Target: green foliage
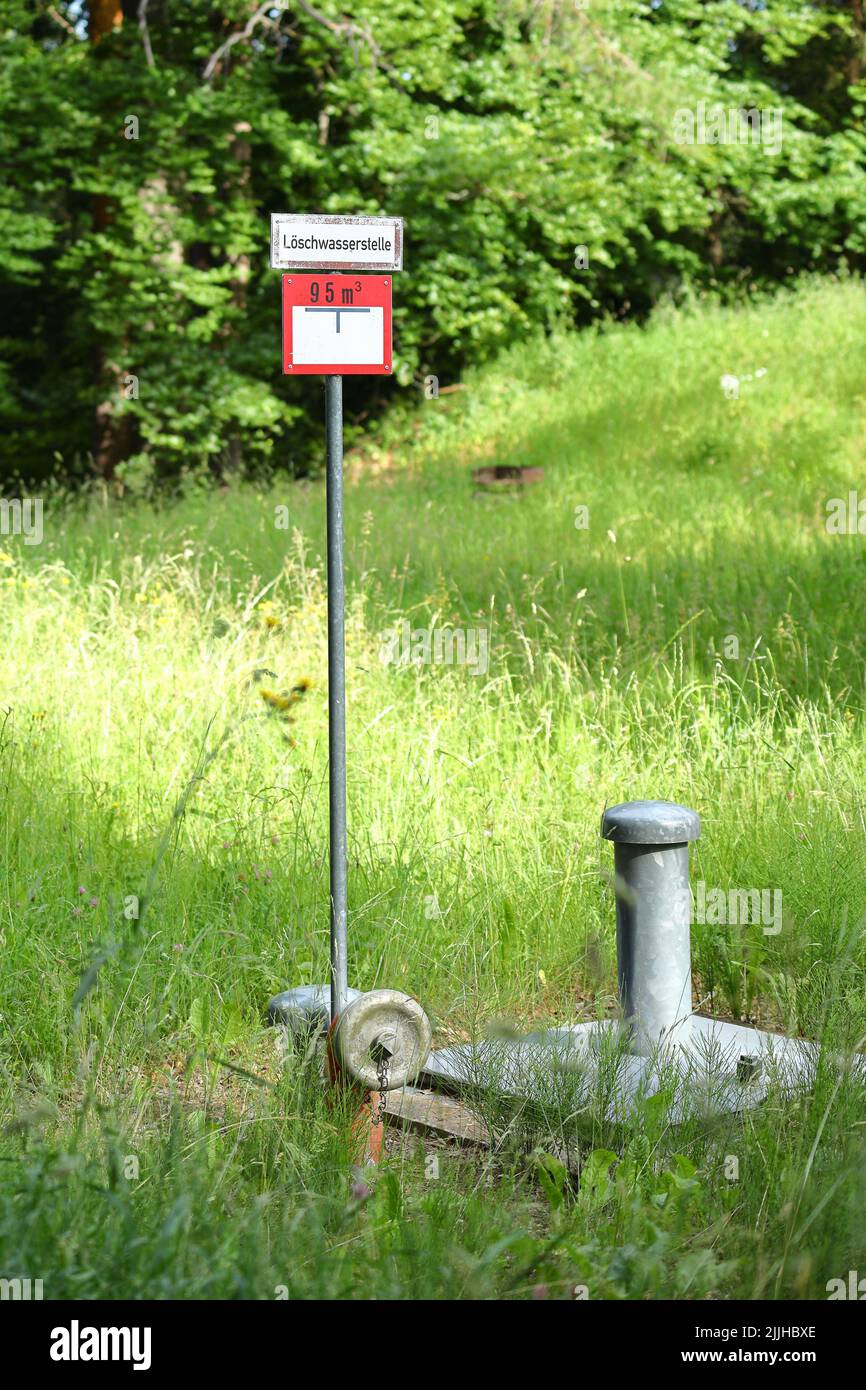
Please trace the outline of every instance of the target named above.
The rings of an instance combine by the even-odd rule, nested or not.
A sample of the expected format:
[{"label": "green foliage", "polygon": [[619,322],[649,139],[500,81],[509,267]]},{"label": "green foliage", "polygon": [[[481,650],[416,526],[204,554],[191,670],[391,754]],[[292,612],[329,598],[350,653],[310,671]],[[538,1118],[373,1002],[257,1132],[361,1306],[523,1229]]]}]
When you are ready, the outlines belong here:
[{"label": "green foliage", "polygon": [[[417,391],[431,372],[443,383],[535,329],[638,312],[694,283],[727,292],[810,268],[864,263],[862,35],[850,6],[773,0],[765,4],[593,0],[591,9],[525,0],[367,0],[349,16],[332,5],[275,4],[243,38],[250,12],[245,4],[152,0],[146,10],[148,52],[133,3],[119,29],[93,44],[77,3],[9,0],[0,41],[0,322],[0,475],[44,477],[48,472],[116,471],[140,484],[187,471],[307,467],[319,426],[319,384],[280,379],[278,275],[267,267],[269,212],[283,210],[400,214],[406,219],[406,260],[396,293],[396,386]],[[774,110],[785,134],[778,152],[747,144],[681,145],[674,136],[677,112],[699,104]],[[349,413],[371,410],[369,382],[347,387]],[[587,247],[589,267],[575,268],[578,246]]]}]

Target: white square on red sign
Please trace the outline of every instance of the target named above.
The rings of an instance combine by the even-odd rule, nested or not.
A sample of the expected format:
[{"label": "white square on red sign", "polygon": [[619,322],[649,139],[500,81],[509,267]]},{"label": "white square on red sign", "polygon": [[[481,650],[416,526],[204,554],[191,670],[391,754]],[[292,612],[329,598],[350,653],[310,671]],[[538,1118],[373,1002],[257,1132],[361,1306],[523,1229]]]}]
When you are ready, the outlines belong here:
[{"label": "white square on red sign", "polygon": [[392,370],[392,283],[390,277],[329,274],[305,275],[283,275],[283,372],[294,375],[390,374]]}]

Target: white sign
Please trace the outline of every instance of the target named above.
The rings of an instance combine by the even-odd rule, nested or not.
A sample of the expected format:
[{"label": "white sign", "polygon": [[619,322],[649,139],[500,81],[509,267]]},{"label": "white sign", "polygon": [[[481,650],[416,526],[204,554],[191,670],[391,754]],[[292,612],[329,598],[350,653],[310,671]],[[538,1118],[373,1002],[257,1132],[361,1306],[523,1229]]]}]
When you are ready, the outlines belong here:
[{"label": "white sign", "polygon": [[338,273],[328,274],[292,274],[283,276],[283,371],[294,375],[315,374],[390,374],[392,367],[391,341],[392,337],[391,277],[370,275],[356,278]]},{"label": "white sign", "polygon": [[381,270],[400,270],[402,265],[403,222],[401,218],[351,217],[323,215],[271,214],[271,266],[276,269]]},{"label": "white sign", "polygon": [[333,311],[294,306],[292,310],[293,360],[295,366],[321,364],[372,365],[382,363],[384,338],[383,309],[377,308]]}]

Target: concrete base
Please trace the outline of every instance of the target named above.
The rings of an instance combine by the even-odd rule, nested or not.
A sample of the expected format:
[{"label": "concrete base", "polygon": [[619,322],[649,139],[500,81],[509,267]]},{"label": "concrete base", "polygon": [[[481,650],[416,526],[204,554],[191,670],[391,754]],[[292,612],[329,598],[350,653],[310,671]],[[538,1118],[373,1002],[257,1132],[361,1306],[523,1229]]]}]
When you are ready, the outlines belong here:
[{"label": "concrete base", "polygon": [[[615,1123],[625,1122],[639,1111],[643,1102],[660,1092],[668,1096],[670,1121],[742,1111],[761,1105],[772,1085],[789,1094],[809,1089],[822,1052],[818,1044],[693,1014],[668,1034],[650,1056],[636,1055],[629,1047],[630,1038],[618,1022],[594,1022],[532,1034],[518,1039],[496,1039],[445,1048],[432,1053],[420,1074],[420,1083],[460,1093],[493,1093],[505,1101],[548,1105],[576,1122],[590,1113]],[[853,1067],[866,1080],[866,1056],[858,1053],[854,1059],[836,1058],[837,1067]]]}]

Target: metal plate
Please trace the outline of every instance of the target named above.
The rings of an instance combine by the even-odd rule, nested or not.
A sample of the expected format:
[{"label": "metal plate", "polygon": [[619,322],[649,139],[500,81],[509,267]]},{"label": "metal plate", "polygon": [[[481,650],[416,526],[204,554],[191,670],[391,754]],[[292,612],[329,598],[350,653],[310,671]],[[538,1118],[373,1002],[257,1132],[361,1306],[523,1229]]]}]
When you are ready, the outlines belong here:
[{"label": "metal plate", "polygon": [[315,275],[284,275],[282,287],[283,321],[283,372],[290,375],[365,375],[390,374],[392,370],[392,283],[389,276]]},{"label": "metal plate", "polygon": [[[608,1121],[625,1124],[635,1118],[645,1100],[663,1090],[670,1096],[669,1119],[675,1123],[696,1115],[706,1116],[753,1109],[763,1102],[771,1085],[789,1097],[812,1087],[821,1052],[820,1044],[692,1014],[652,1057],[636,1055],[628,1050],[627,1035],[612,1021],[581,1024],[509,1039],[457,1045],[432,1052],[421,1070],[422,1082],[469,1096],[495,1095],[514,1103],[533,1103],[569,1112],[576,1126],[599,1105]],[[866,1056],[856,1053],[853,1058],[835,1058],[835,1065],[866,1080]]]},{"label": "metal plate", "polygon": [[276,269],[397,271],[402,269],[403,219],[390,217],[365,217],[319,214],[275,214],[271,214],[271,267]]}]

